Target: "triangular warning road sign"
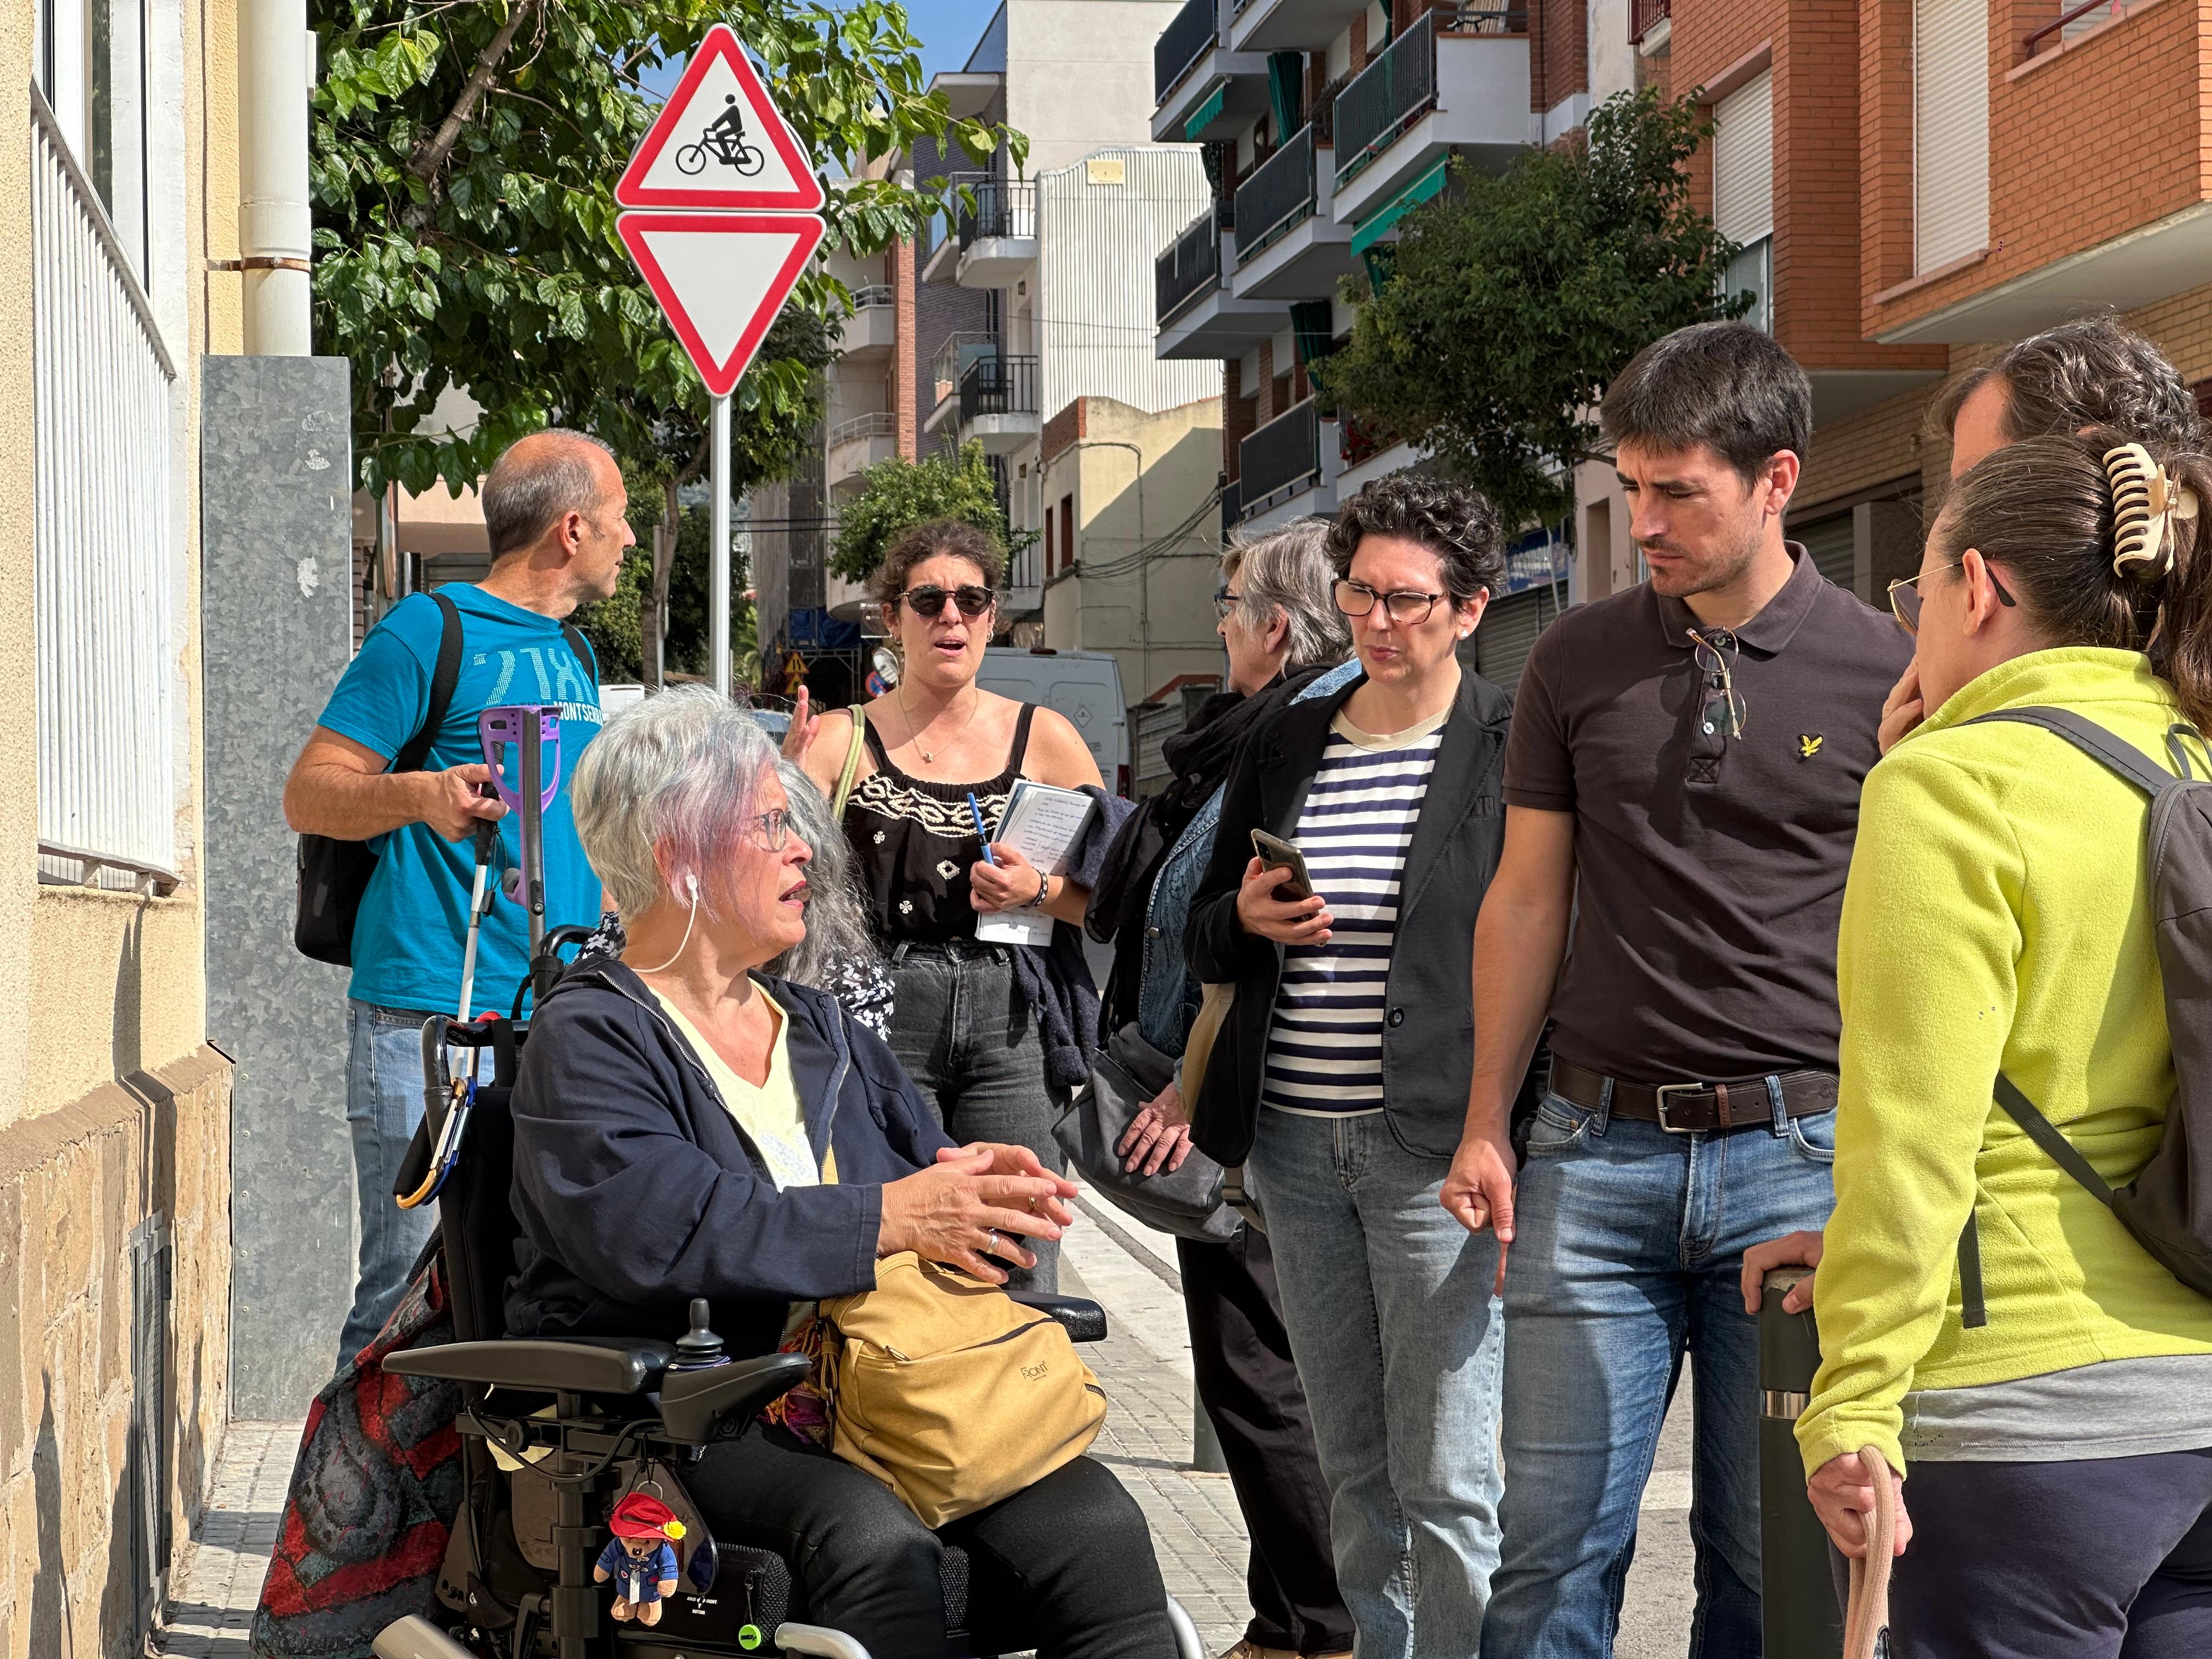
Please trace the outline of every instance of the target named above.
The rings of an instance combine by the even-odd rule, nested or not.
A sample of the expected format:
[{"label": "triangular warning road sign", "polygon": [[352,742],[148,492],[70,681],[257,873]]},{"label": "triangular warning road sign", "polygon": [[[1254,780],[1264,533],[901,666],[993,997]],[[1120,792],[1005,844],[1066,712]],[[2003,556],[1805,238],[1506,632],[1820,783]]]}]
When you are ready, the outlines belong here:
[{"label": "triangular warning road sign", "polygon": [[708,31],[615,188],[616,202],[628,209],[677,208],[698,210],[818,211],[825,194],[809,160],[727,25],[717,24]]},{"label": "triangular warning road sign", "polygon": [[824,221],[811,216],[639,212],[621,215],[617,231],[712,395],[728,396],[752,359],[771,323],[825,234]]}]

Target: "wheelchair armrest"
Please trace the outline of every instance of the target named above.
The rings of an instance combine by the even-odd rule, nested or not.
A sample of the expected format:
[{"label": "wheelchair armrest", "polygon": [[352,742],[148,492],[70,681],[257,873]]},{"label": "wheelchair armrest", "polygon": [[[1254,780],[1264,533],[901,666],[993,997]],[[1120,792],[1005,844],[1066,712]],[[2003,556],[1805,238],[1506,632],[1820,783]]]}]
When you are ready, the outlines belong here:
[{"label": "wheelchair armrest", "polygon": [[811,1365],[805,1356],[795,1353],[774,1353],[702,1370],[675,1372],[664,1376],[659,1394],[663,1430],[670,1439],[690,1444],[705,1444],[717,1419],[728,1415],[747,1421],[765,1406],[806,1378]]},{"label": "wheelchair armrest", "polygon": [[1101,1341],[1107,1336],[1107,1320],[1101,1305],[1089,1299],[1028,1291],[1008,1291],[1011,1299],[1022,1305],[1048,1313],[1066,1328],[1072,1341],[1080,1343]]},{"label": "wheelchair armrest", "polygon": [[518,1339],[467,1342],[388,1353],[381,1363],[387,1372],[465,1382],[545,1391],[618,1395],[637,1394],[651,1387],[675,1355],[671,1344],[641,1339],[593,1338],[570,1340]]}]

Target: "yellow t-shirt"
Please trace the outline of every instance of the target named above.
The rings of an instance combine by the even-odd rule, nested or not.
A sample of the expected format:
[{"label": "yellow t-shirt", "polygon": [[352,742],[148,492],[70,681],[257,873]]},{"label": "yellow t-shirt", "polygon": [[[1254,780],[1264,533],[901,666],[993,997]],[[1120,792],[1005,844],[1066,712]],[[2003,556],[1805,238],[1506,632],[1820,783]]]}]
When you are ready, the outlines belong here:
[{"label": "yellow t-shirt", "polygon": [[779,1189],[836,1182],[834,1152],[818,1167],[809,1141],[804,1112],[794,1089],[787,1045],[788,1018],[776,1000],[761,990],[777,1026],[765,1082],[757,1086],[734,1072],[699,1030],[665,998],[660,1004],[710,1077],[735,1122],[760,1153]]}]

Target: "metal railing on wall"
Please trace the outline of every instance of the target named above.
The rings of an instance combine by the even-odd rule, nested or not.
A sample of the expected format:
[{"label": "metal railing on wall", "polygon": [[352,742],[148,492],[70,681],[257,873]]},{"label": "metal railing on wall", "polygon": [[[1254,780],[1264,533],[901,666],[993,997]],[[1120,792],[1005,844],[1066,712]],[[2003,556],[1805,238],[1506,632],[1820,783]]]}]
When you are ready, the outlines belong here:
[{"label": "metal railing on wall", "polygon": [[1645,36],[1662,21],[1670,17],[1672,0],[1632,0],[1631,15],[1630,38],[1632,44],[1641,42]]},{"label": "metal railing on wall", "polygon": [[830,428],[827,434],[827,446],[832,448],[856,441],[876,437],[895,436],[896,432],[896,417],[888,411],[874,411],[843,421]]},{"label": "metal railing on wall", "polygon": [[1182,231],[1175,243],[1156,258],[1156,317],[1163,325],[1190,301],[1218,284],[1220,271],[1220,233],[1215,222],[1217,212],[1211,208]]},{"label": "metal railing on wall", "polygon": [[177,884],[174,591],[177,552],[172,508],[172,389],[177,375],[145,295],[52,112],[34,88],[32,98],[34,581],[38,831],[41,880],[167,890]]},{"label": "metal railing on wall", "polygon": [[957,240],[963,254],[977,239],[1035,237],[1036,198],[1034,184],[993,179],[974,186],[975,206],[960,209]]},{"label": "metal railing on wall", "polygon": [[1316,152],[1313,128],[1309,123],[1249,176],[1236,191],[1234,216],[1237,231],[1237,256],[1240,265],[1316,211],[1317,200],[1315,170]]},{"label": "metal railing on wall", "polygon": [[1318,414],[1315,401],[1310,397],[1242,439],[1239,453],[1239,494],[1243,507],[1255,507],[1276,493],[1298,484],[1317,475],[1321,470]]},{"label": "metal railing on wall", "polygon": [[1162,103],[1190,70],[1216,43],[1216,0],[1188,0],[1158,37],[1154,47],[1155,104]]},{"label": "metal railing on wall", "polygon": [[977,358],[968,365],[960,383],[960,421],[963,426],[982,416],[1037,413],[1036,383],[1038,360],[1035,356],[1002,356],[994,355]]},{"label": "metal railing on wall", "polygon": [[1435,13],[1425,11],[1335,98],[1335,178],[1340,186],[1352,179],[1391,145],[1416,118],[1434,106],[1437,96]]}]

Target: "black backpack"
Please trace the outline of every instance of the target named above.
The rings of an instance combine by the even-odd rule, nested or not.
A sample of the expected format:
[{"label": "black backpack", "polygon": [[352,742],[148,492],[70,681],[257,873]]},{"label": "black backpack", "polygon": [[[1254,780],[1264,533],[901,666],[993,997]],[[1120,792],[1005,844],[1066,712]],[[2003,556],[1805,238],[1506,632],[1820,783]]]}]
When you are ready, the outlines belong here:
[{"label": "black backpack", "polygon": [[[361,901],[374,872],[377,855],[368,842],[303,833],[299,838],[295,937],[295,949],[311,959],[347,968],[351,965],[351,945]],[[446,593],[434,590],[429,595],[441,612],[441,637],[423,724],[394,757],[387,773],[420,771],[448,713],[460,669],[464,646],[463,623],[459,608]],[[582,633],[565,621],[561,626],[570,648],[596,689],[597,659]]]},{"label": "black backpack", "polygon": [[[2198,735],[2188,726],[2172,727],[2167,744],[2180,775],[2168,771],[2094,722],[2063,708],[2031,708],[1996,711],[1970,722],[2010,721],[2038,726],[2060,736],[2151,797],[2148,834],[2155,932],[2177,1083],[2160,1146],[2127,1187],[2113,1188],[2010,1079],[2000,1073],[1994,1083],[1996,1101],[2055,1163],[2108,1206],[2146,1251],[2194,1291],[2212,1297],[2212,779],[2195,776],[2183,741]],[[1970,1215],[1960,1247],[1964,1324],[1986,1324],[1975,1222]]]}]

